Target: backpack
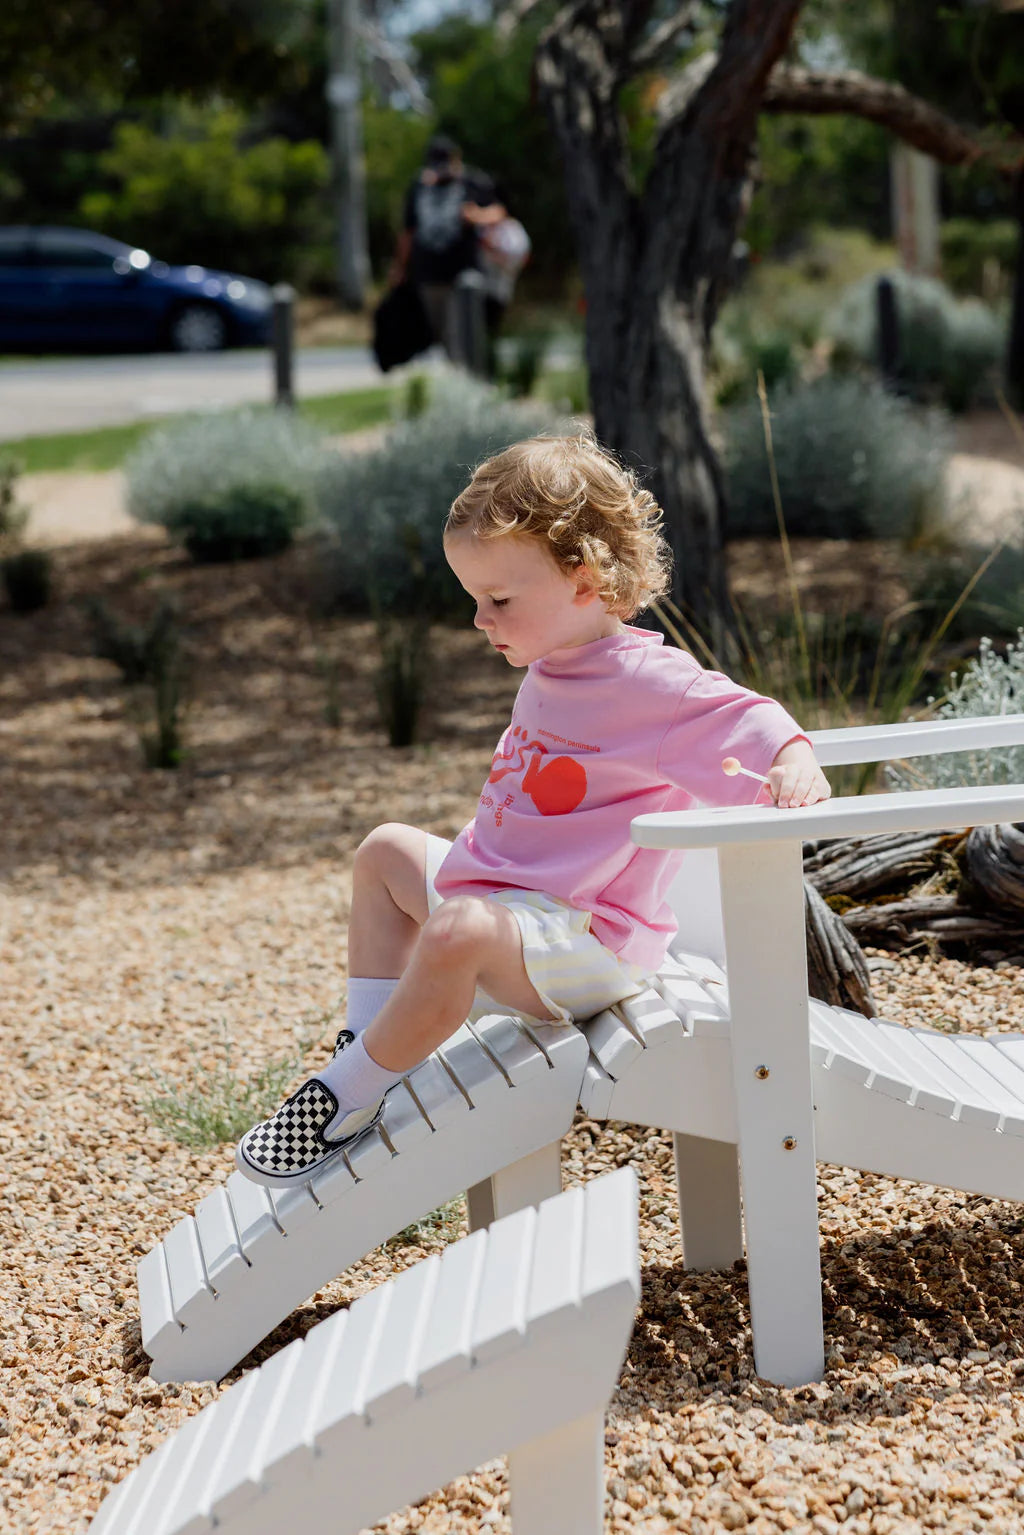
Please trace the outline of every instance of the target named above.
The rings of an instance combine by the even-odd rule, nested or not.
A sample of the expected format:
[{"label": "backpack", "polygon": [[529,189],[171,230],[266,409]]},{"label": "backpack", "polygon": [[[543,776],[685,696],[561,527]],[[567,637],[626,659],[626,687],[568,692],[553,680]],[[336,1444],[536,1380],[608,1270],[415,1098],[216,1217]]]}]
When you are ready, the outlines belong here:
[{"label": "backpack", "polygon": [[445,253],[457,246],[465,237],[466,229],[461,210],[466,198],[466,183],[460,177],[448,181],[426,184],[421,181],[416,187],[414,196],[415,216],[415,240],[422,250],[438,255]]}]

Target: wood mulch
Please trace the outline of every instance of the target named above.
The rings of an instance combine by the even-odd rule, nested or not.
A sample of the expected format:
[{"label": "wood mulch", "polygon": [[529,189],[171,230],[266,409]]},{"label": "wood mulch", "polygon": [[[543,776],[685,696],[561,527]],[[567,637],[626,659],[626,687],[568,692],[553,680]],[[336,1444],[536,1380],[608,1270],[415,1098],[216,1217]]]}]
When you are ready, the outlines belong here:
[{"label": "wood mulch", "polygon": [[[470,814],[517,680],[470,632],[437,635],[432,705],[422,746],[389,750],[374,715],[371,628],[359,620],[310,621],[303,556],[197,571],[170,548],[131,536],[58,550],[59,599],[31,619],[0,613],[0,992],[6,1068],[0,1086],[0,1144],[4,1149],[0,1447],[0,1527],[10,1531],[81,1533],[107,1490],[224,1385],[156,1386],[140,1348],[134,1268],[138,1258],[231,1169],[231,1145],[193,1152],[156,1129],[146,1107],[158,1071],[179,1084],[226,1057],[246,1077],[314,1031],[306,1069],[326,1057],[343,993],[352,855],[362,836],[382,819],[403,819],[451,836]],[[630,1162],[641,1177],[643,1302],[607,1424],[608,1530],[877,1535],[927,1529],[1019,1532],[1024,1522],[1024,1218],[1021,1207],[836,1168],[819,1168],[827,1365],[824,1382],[795,1391],[770,1387],[753,1375],[745,1272],[691,1274],[682,1267],[669,1137],[580,1119],[565,1146],[567,1182]],[[173,774],[142,767],[130,702],[112,666],[93,657],[80,598],[99,593],[126,615],[141,616],[163,591],[179,597],[194,652],[188,762]],[[874,958],[878,1000],[894,1020],[978,1032],[1024,1028],[1022,972],[918,954]],[[507,1488],[500,1460],[386,1519],[380,1531],[507,1535]],[[387,1244],[309,1300],[244,1363],[248,1366],[458,1232],[457,1224]],[[330,667],[338,677],[338,724],[324,719]]]}]

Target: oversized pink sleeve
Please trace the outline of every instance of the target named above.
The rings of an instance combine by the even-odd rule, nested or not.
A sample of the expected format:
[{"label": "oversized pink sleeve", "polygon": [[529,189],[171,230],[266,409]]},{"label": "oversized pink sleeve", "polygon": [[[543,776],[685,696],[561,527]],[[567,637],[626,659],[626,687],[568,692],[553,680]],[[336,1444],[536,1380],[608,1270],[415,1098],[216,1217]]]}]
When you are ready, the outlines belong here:
[{"label": "oversized pink sleeve", "polygon": [[807,739],[799,725],[779,703],[740,686],[721,673],[700,670],[683,693],[659,749],[658,767],[665,781],[683,789],[707,805],[738,805],[754,803],[762,789],[755,781],[742,775],[727,777],[721,765],[724,758],[736,757],[743,766],[765,775],[780,749],[795,738]]}]

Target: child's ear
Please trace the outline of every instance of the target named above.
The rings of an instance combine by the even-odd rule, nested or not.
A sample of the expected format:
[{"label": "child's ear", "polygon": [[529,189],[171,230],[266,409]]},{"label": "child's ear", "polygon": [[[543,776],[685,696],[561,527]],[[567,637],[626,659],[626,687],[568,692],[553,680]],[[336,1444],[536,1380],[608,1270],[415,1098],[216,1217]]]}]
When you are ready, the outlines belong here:
[{"label": "child's ear", "polygon": [[576,595],[574,600],[576,605],[585,606],[597,599],[598,594],[594,574],[584,565],[580,565],[574,573],[576,586]]}]

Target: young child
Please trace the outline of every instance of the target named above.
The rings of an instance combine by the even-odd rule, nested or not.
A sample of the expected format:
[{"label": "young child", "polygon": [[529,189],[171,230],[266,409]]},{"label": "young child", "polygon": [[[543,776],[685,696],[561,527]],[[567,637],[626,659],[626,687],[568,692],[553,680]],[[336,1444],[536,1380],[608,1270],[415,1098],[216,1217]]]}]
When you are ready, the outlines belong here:
[{"label": "young child", "polygon": [[765,791],[745,776],[725,776],[721,761],[730,756],[769,779],[770,798],[782,807],[814,804],[831,794],[807,739],[780,704],[750,692],[628,621],[666,589],[669,558],[656,503],[590,436],[523,441],[482,465],[452,507],[444,531],[445,558],[477,606],[475,623],[492,646],[525,675],[473,819],[453,844],[406,825],[382,825],[356,851],[349,943],[348,1015],[332,1059],[267,1120],[248,1132],[237,1149],[236,1164],[251,1179],[274,1188],[304,1182],[379,1120],[387,1092],[470,1018],[501,1010],[554,1021],[582,1020],[641,990],[661,962],[675,925],[664,899],[682,855],[638,848],[629,838],[635,815],[705,804],[748,804]]}]

